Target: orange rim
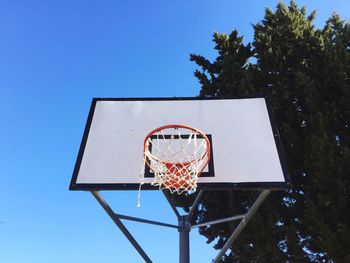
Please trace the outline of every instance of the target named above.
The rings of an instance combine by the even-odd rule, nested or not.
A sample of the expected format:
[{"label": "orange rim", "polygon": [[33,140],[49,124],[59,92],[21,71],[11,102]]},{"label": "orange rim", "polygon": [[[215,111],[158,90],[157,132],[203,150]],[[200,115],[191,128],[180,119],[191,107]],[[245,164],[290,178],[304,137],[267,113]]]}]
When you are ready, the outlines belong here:
[{"label": "orange rim", "polygon": [[[187,125],[177,124],[168,124],[170,125],[165,125],[157,128],[148,133],[144,140],[144,153],[148,150],[147,143],[148,139],[153,135],[158,132],[162,130],[174,128],[174,129],[179,128],[188,129],[198,134],[206,141],[207,147],[206,151],[198,158],[192,161],[194,161],[203,160],[207,155],[207,159],[201,170],[198,174],[199,177],[207,165],[211,156],[210,155],[211,149],[210,142],[208,138],[204,133],[197,129]],[[183,166],[188,166],[191,162],[178,163],[174,163],[160,160],[158,161],[161,162],[167,166],[171,165],[178,166],[182,165]],[[147,166],[151,169],[152,169],[149,163],[146,161]],[[147,161],[147,156],[146,159]]]}]

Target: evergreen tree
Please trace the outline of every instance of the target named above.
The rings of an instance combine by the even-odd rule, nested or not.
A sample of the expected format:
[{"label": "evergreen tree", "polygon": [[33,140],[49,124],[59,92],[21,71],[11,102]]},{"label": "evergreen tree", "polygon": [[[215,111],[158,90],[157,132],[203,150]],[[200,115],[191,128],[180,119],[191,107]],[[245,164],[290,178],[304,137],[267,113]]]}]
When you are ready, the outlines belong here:
[{"label": "evergreen tree", "polygon": [[[264,18],[261,23],[254,25],[254,43],[244,44],[243,39],[235,29],[230,35],[214,33],[215,48],[219,54],[213,62],[199,55],[191,55],[190,59],[201,68],[194,73],[201,85],[200,97],[255,95],[264,95],[270,97],[276,118],[293,186],[291,190],[273,192],[240,236],[223,260],[227,262],[350,262],[350,102],[350,25],[341,20],[335,13],[327,22],[323,30],[316,29],[313,24],[316,13],[307,14],[305,8],[299,8],[293,0],[289,5],[278,4],[275,12],[266,8]],[[258,194],[253,191],[207,191],[196,213],[195,222],[199,223],[246,212]],[[200,233],[218,249],[222,248],[237,223],[230,222],[201,228]],[[186,208],[188,201],[178,200]]]}]

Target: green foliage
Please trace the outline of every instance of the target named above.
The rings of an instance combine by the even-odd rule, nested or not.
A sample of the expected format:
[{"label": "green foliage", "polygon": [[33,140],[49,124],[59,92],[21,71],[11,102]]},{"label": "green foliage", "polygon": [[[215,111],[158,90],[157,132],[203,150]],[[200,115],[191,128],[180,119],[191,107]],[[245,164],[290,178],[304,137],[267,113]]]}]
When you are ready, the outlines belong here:
[{"label": "green foliage", "polygon": [[[267,200],[233,246],[229,254],[222,260],[225,262],[350,262],[350,103],[350,25],[341,20],[337,14],[332,15],[322,30],[316,29],[313,24],[315,11],[308,15],[305,8],[299,8],[293,0],[288,6],[279,3],[274,13],[271,9],[265,9],[265,16],[261,23],[254,25],[254,43],[245,44],[236,30],[228,35],[215,32],[213,41],[219,56],[212,62],[200,55],[191,55],[190,59],[196,63],[200,69],[194,72],[201,85],[200,96],[214,97],[219,96],[264,95],[270,97],[276,117],[293,185],[293,189],[286,192],[276,191]],[[195,222],[199,223],[246,212],[256,196],[257,192],[230,191],[232,192],[208,192],[196,212]],[[235,224],[231,223],[200,228],[200,233],[218,249],[222,248],[234,228]]]}]

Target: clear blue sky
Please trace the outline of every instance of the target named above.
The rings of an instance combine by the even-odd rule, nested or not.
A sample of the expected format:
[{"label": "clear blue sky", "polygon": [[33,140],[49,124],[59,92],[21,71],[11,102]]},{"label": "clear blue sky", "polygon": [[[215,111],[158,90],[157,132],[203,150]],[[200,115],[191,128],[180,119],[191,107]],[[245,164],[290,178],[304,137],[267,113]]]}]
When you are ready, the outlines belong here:
[{"label": "clear blue sky", "polygon": [[[130,1],[36,1],[1,0],[0,5],[0,184],[0,263],[121,262],[143,262],[140,257],[88,192],[69,192],[68,187],[92,97],[152,97],[197,96],[200,87],[193,75],[195,65],[189,61],[189,53],[195,53],[214,58],[212,32],[229,32],[235,28],[250,41],[253,33],[251,25],[262,19],[266,5],[274,9],[277,1],[234,1],[230,0],[210,1],[142,1],[138,0]],[[117,212],[176,224],[175,217],[160,192],[143,192],[141,209],[135,208],[137,192],[102,192]],[[154,262],[178,262],[178,234],[176,230],[126,222],[126,224]],[[299,0],[299,4],[307,7],[308,11],[318,9],[316,23],[318,27],[336,10],[345,20],[350,18],[350,2],[345,0],[305,1]],[[191,262],[210,262],[217,252],[194,230],[191,235]]]}]

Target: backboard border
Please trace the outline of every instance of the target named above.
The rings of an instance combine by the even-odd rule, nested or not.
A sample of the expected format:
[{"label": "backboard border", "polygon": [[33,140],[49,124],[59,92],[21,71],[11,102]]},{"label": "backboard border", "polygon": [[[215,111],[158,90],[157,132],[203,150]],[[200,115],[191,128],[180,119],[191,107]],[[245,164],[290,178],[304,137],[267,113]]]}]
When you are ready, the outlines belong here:
[{"label": "backboard border", "polygon": [[[198,183],[198,189],[219,190],[243,190],[270,189],[272,190],[287,189],[291,188],[291,183],[289,174],[287,168],[285,156],[279,134],[277,125],[271,103],[268,97],[264,96],[239,96],[235,97],[146,97],[140,98],[136,97],[132,98],[93,98],[91,104],[84,131],[78,153],[69,187],[69,190],[96,191],[101,190],[139,190],[139,184],[87,184],[77,183],[77,179],[90,130],[97,102],[100,101],[161,101],[208,100],[233,100],[252,99],[257,98],[265,100],[266,105],[273,134],[284,178],[285,182],[264,182],[242,183]],[[159,187],[146,184],[142,186],[142,190],[159,190]]]}]

